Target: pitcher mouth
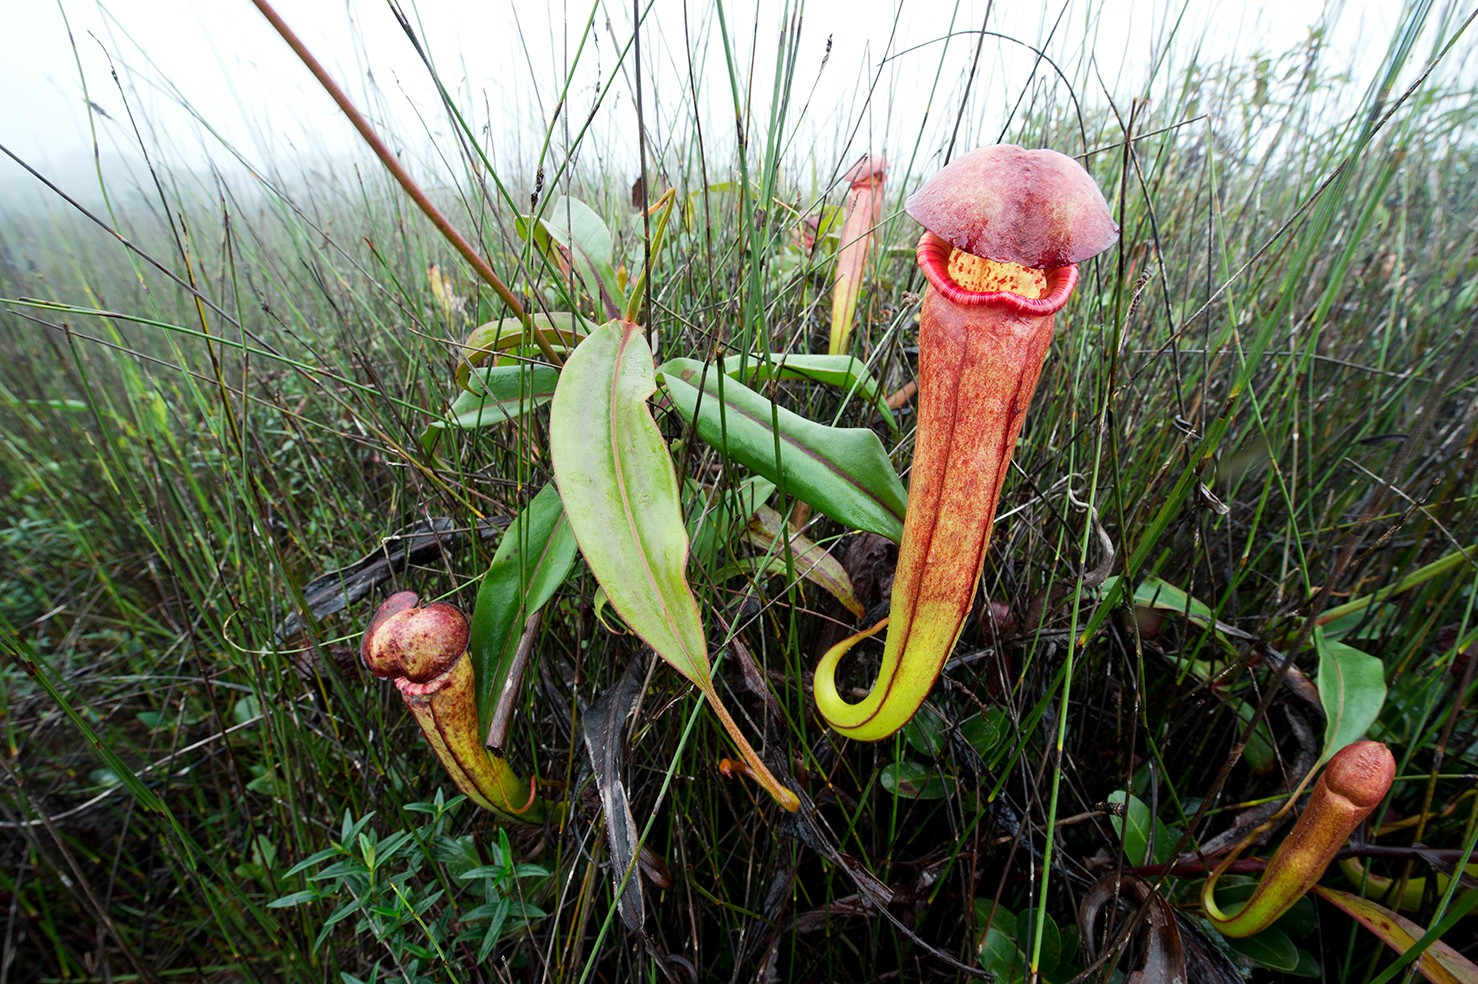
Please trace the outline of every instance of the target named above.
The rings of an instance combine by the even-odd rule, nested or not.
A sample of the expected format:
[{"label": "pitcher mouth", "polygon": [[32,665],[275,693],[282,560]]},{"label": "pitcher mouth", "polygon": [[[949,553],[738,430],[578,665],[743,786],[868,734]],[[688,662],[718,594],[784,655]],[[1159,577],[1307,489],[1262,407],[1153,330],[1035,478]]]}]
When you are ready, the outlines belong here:
[{"label": "pitcher mouth", "polygon": [[[962,306],[1000,305],[1021,315],[1038,317],[1053,315],[1065,306],[1077,282],[1077,264],[1041,269],[966,254],[938,235],[926,231],[919,240],[916,251],[918,265],[931,285],[948,300]],[[1021,280],[1020,273],[1032,274],[1041,285],[1040,297],[1013,290],[975,290],[961,284],[951,275],[951,260],[959,261],[957,253],[995,270],[997,276],[985,278],[1005,283]]]}]

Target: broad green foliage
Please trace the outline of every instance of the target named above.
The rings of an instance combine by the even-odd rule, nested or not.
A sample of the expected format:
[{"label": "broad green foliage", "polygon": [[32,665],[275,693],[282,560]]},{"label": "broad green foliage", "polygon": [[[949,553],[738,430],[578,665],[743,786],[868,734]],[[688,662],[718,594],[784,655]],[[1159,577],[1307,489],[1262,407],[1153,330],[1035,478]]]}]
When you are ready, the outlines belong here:
[{"label": "broad green foliage", "polygon": [[1235,952],[1264,967],[1286,974],[1297,974],[1305,956],[1284,931],[1277,927],[1270,927],[1253,936],[1227,939],[1227,943]]},{"label": "broad green foliage", "polygon": [[1326,761],[1342,748],[1365,735],[1378,716],[1386,698],[1384,670],[1380,660],[1345,643],[1329,639],[1322,629],[1316,627],[1312,638],[1319,657],[1317,686],[1326,717],[1323,749],[1319,761]]},{"label": "broad green foliage", "polygon": [[491,564],[480,585],[472,618],[469,646],[477,681],[480,733],[485,735],[491,723],[491,707],[509,682],[508,675],[527,618],[545,605],[570,573],[578,550],[554,485],[550,484],[541,489],[505,532]]},{"label": "broad green foliage", "polygon": [[624,293],[618,285],[616,274],[611,262],[612,237],[604,222],[586,204],[576,199],[562,196],[550,204],[548,210],[535,218],[519,217],[518,232],[554,261],[560,270],[574,270],[584,288],[595,301],[597,319],[615,318],[623,312]]},{"label": "broad green foliage", "polygon": [[625,623],[689,681],[707,687],[710,673],[705,637],[696,601],[685,577],[689,540],[681,514],[677,481],[671,458],[646,402],[655,390],[652,356],[638,325],[614,320],[592,333],[571,356],[563,370],[551,410],[550,449],[563,506],[583,556]]},{"label": "broad green foliage", "polygon": [[850,355],[826,355],[786,354],[777,359],[766,359],[756,355],[745,361],[743,370],[739,368],[737,360],[727,370],[730,375],[749,384],[775,379],[810,381],[832,386],[859,398],[865,403],[875,407],[892,434],[897,436],[899,432],[897,421],[886,400],[886,395],[875,378],[861,361]]},{"label": "broad green foliage", "polygon": [[718,370],[691,359],[674,359],[660,366],[662,388],[684,419],[694,425],[699,438],[717,450],[784,488],[788,492],[846,526],[878,533],[896,541],[901,535],[907,494],[876,433],[860,428],[838,428],[812,422],[778,405],[733,379],[717,380]]},{"label": "broad green foliage", "polygon": [[612,321],[589,336],[565,365],[551,411],[551,455],[566,514],[588,565],[625,623],[666,661],[703,692],[743,755],[748,772],[789,812],[798,809],[799,799],[775,779],[728,713],[713,686],[705,636],[698,606],[685,574],[689,544],[672,460],[646,402],[655,390],[653,358],[639,327],[628,321]]},{"label": "broad green foliage", "polygon": [[952,780],[938,771],[920,763],[905,760],[892,763],[884,767],[879,776],[882,788],[896,796],[912,799],[930,800],[943,798],[953,793],[954,785]]},{"label": "broad green foliage", "polygon": [[[1198,624],[1205,626],[1215,625],[1215,616],[1210,607],[1164,579],[1149,577],[1137,584],[1133,593],[1134,605],[1152,608],[1169,613],[1182,614]],[[1100,587],[1105,592],[1112,592],[1119,579],[1118,575],[1110,575]]]},{"label": "broad green foliage", "polygon": [[[481,324],[469,334],[462,348],[462,358],[456,369],[457,385],[470,390],[472,370],[493,359],[495,365],[506,364],[512,360],[525,361],[536,357],[538,349],[529,337],[527,328],[520,318],[506,318]],[[541,313],[531,315],[533,325],[545,333],[557,351],[568,352],[595,326],[583,318],[570,312]]]},{"label": "broad green foliage", "polygon": [[961,721],[958,726],[962,737],[969,743],[977,755],[986,760],[996,751],[1011,730],[1011,724],[1007,713],[1002,707],[991,707],[980,713],[973,714]]},{"label": "broad green foliage", "polygon": [[[1035,908],[1028,908],[1017,914],[1002,906],[993,906],[985,900],[976,900],[974,913],[979,931],[977,956],[981,966],[993,974],[1001,984],[1023,984],[1027,980],[1032,951],[1038,952],[1037,980],[1051,984],[1059,984],[1075,977],[1081,971],[1074,959],[1077,946],[1077,930],[1072,925],[1061,930],[1054,919]],[[1034,939],[1032,933],[1039,920],[1042,928],[1040,942]]]},{"label": "broad green foliage", "polygon": [[1110,822],[1121,839],[1125,856],[1129,865],[1136,866],[1165,862],[1170,859],[1175,840],[1174,836],[1158,817],[1153,816],[1148,806],[1138,797],[1123,790],[1117,790],[1108,796],[1106,801],[1111,807]]},{"label": "broad green foliage", "polygon": [[474,369],[469,375],[466,388],[455,397],[445,419],[431,422],[422,436],[422,445],[429,452],[434,452],[445,429],[475,430],[526,418],[532,411],[547,404],[552,398],[559,373],[551,366],[535,364],[523,364]]},{"label": "broad green foliage", "polygon": [[725,545],[731,543],[736,531],[746,529],[751,521],[775,491],[775,485],[762,477],[750,476],[728,491],[691,482],[687,484],[687,524],[691,539],[690,566],[703,569],[713,568],[722,563]]}]

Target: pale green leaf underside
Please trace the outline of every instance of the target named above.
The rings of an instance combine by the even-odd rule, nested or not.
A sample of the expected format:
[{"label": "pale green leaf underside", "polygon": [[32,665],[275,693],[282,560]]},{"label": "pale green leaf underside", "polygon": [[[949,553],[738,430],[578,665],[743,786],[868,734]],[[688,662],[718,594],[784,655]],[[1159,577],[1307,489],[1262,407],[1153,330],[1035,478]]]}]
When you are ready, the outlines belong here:
[{"label": "pale green leaf underside", "polygon": [[710,669],[698,607],[685,576],[689,542],[680,509],[678,486],[672,460],[646,402],[655,389],[653,358],[638,325],[615,320],[594,331],[571,355],[564,368],[551,407],[551,449],[556,481],[566,514],[585,560],[625,624],[689,680],[706,689],[710,686]]},{"label": "pale green leaf underside", "polygon": [[1322,630],[1316,627],[1313,638],[1319,658],[1317,687],[1326,716],[1324,744],[1319,763],[1324,762],[1345,746],[1361,738],[1375,721],[1383,705],[1386,694],[1383,665],[1379,659],[1344,643],[1328,639]]}]

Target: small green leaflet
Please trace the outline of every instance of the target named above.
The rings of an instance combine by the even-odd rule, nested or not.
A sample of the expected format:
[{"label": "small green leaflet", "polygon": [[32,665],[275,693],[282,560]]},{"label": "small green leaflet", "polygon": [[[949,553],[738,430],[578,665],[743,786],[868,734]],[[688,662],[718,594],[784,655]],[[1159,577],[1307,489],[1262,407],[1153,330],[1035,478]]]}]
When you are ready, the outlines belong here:
[{"label": "small green leaflet", "polygon": [[1318,764],[1322,764],[1343,747],[1361,738],[1376,720],[1387,696],[1383,665],[1379,659],[1344,643],[1329,639],[1322,628],[1315,627],[1312,640],[1319,657],[1317,687],[1326,716],[1324,747]]}]

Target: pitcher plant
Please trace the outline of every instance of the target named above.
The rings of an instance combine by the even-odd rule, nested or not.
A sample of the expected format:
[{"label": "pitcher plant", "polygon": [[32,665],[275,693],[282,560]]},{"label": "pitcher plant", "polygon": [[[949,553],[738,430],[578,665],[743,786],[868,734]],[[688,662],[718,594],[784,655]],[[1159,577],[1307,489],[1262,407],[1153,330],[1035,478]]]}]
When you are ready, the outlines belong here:
[{"label": "pitcher plant", "polygon": [[917,245],[917,262],[927,281],[920,314],[918,419],[908,501],[880,674],[866,698],[851,704],[836,691],[836,665],[854,643],[882,628],[878,625],[831,648],[816,667],[815,692],[819,711],[836,731],[859,740],[881,740],[901,728],[922,705],[954,645],[973,603],[1007,469],[1051,341],[1055,314],[1065,306],[1079,277],[1076,264],[1103,251],[1119,236],[1102,193],[1082,165],[1059,152],[1004,145],[977,149],[948,165],[906,201],[906,211],[927,229]]}]

